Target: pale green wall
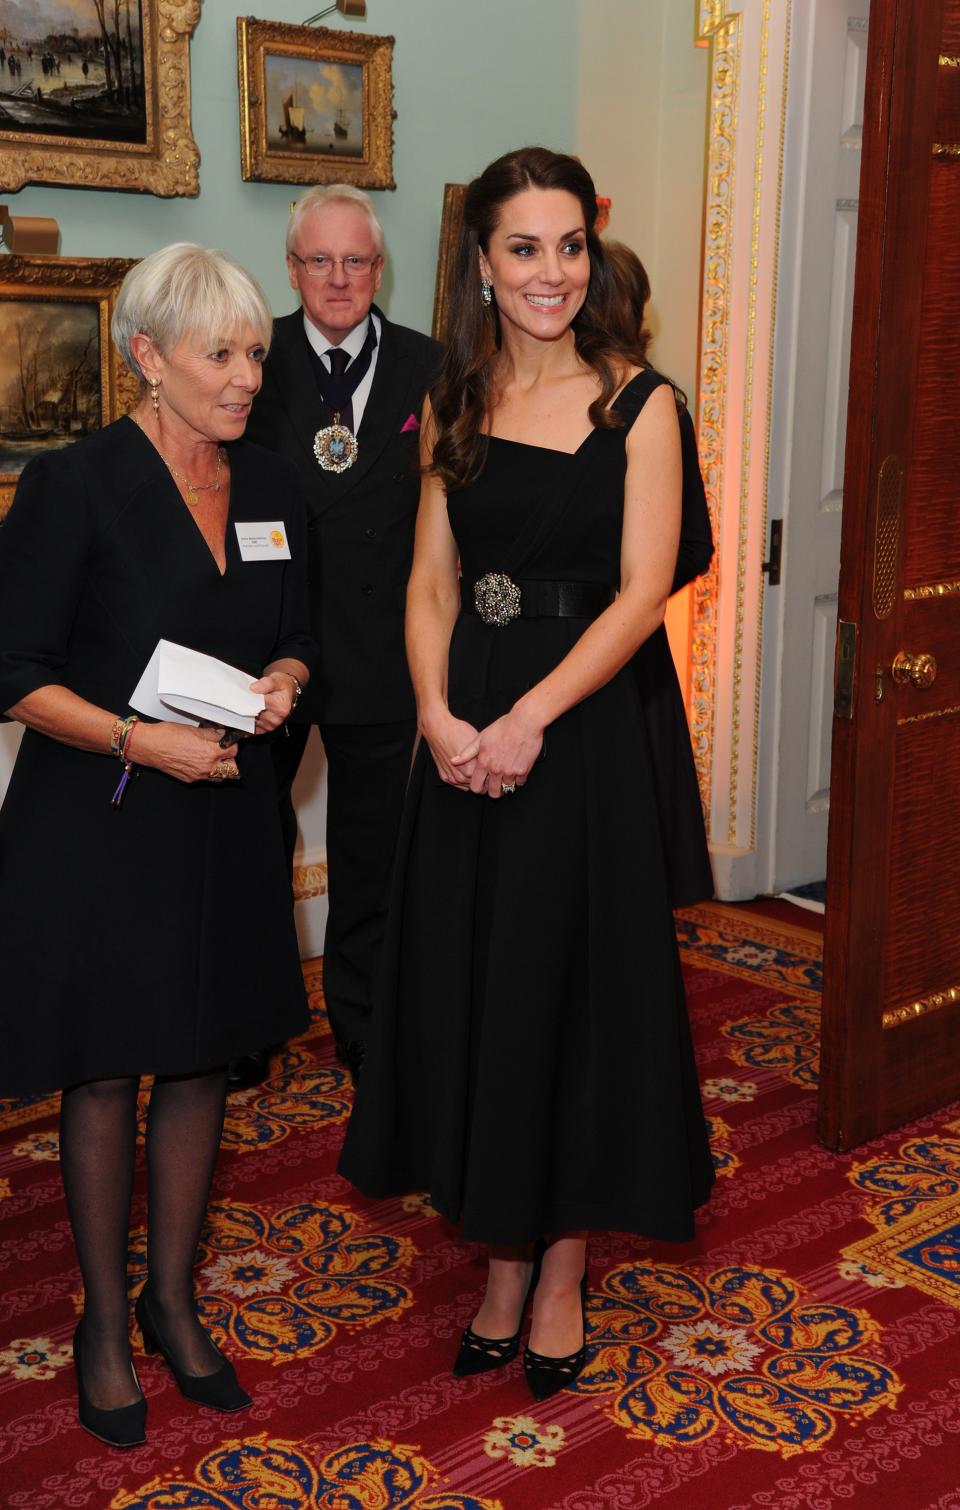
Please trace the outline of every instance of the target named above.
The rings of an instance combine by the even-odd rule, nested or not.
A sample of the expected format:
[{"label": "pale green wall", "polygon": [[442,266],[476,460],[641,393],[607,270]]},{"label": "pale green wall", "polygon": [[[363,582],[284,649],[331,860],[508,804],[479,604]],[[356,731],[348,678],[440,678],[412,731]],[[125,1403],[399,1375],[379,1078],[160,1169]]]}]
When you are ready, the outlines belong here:
[{"label": "pale green wall", "polygon": [[[384,286],[384,300],[392,318],[425,330],[430,327],[443,182],[465,181],[501,152],[532,140],[571,151],[576,128],[576,0],[369,0],[367,21],[348,23],[336,13],[323,24],[394,37],[395,135],[394,172],[398,190],[373,195],[386,231],[391,263]],[[294,307],[283,264],[283,232],[294,188],[284,185],[243,183],[240,176],[235,27],[239,7],[227,0],[204,0],[191,51],[194,132],[202,155],[200,198],[163,200],[141,195],[32,187],[4,198],[13,213],[52,215],[61,222],[63,254],[86,256],[139,256],[179,238],[222,247],[239,257],[262,282],[278,314]],[[258,19],[299,22],[323,7],[308,0],[255,0]]]},{"label": "pale green wall", "polygon": [[694,45],[694,6],[691,0],[582,0],[578,9],[579,41],[576,148],[592,172],[599,192],[614,200],[609,234],[633,247],[644,260],[653,290],[648,320],[655,337],[650,356],[694,398],[697,360],[708,53]]}]

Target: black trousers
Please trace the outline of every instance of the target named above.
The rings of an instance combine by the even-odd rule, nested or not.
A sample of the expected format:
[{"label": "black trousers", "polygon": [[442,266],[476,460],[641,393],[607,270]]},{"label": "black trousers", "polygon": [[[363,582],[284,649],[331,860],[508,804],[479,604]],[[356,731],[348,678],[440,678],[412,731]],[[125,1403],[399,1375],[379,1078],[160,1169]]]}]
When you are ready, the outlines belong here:
[{"label": "black trousers", "polygon": [[[366,725],[319,725],[327,762],[327,818],[328,914],[324,952],[324,992],[331,1028],[338,1041],[365,1044],[373,1002],[374,978],[386,920],[392,865],[416,733],[415,719]],[[291,868],[298,827],[290,792],[307,743],[310,725],[289,724],[289,738],[277,738],[273,745],[282,827]]]}]

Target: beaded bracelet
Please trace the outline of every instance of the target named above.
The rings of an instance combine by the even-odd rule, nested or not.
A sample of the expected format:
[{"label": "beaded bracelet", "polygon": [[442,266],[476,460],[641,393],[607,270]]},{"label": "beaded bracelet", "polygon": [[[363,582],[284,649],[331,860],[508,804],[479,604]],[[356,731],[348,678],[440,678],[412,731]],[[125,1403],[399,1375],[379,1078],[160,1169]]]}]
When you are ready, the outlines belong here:
[{"label": "beaded bracelet", "polygon": [[126,720],[118,718],[114,722],[111,733],[110,742],[109,753],[114,756],[119,756],[120,746],[120,742],[123,737],[126,726]]}]

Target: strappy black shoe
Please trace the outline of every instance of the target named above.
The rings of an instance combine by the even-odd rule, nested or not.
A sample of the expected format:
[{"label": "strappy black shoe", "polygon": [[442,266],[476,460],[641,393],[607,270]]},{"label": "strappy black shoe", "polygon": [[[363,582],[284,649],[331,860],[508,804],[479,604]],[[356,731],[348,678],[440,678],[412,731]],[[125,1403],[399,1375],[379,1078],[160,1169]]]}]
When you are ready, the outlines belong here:
[{"label": "strappy black shoe", "polygon": [[100,1441],[117,1448],[126,1449],[146,1443],[146,1422],[147,1404],[144,1398],[127,1405],[111,1409],[96,1407],[88,1398],[84,1381],[82,1355],[82,1320],[76,1327],[73,1337],[73,1354],[78,1392],[78,1416],[81,1426]]},{"label": "strappy black shoe", "polygon": [[508,1364],[517,1356],[524,1317],[529,1301],[538,1281],[545,1245],[539,1240],[534,1249],[533,1268],[521,1310],[519,1327],[514,1335],[501,1339],[492,1339],[481,1336],[468,1325],[463,1331],[457,1355],[452,1368],[453,1376],[460,1378],[492,1370]]},{"label": "strappy black shoe", "polygon": [[[523,1362],[525,1378],[536,1401],[543,1401],[573,1383],[585,1367],[588,1352],[585,1339],[583,1344],[573,1353],[558,1358],[534,1352],[529,1346],[524,1349]],[[580,1286],[584,1337],[586,1340],[586,1304],[587,1282],[585,1273]]]},{"label": "strappy black shoe", "polygon": [[157,1327],[156,1321],[150,1312],[146,1285],[138,1296],[135,1305],[135,1315],[142,1334],[144,1351],[149,1354],[159,1352],[173,1374],[180,1392],[191,1401],[224,1412],[236,1412],[252,1404],[251,1398],[240,1385],[233,1366],[219,1351],[211,1339],[211,1344],[222,1359],[222,1365],[210,1375],[196,1375],[187,1373],[179,1368]]}]

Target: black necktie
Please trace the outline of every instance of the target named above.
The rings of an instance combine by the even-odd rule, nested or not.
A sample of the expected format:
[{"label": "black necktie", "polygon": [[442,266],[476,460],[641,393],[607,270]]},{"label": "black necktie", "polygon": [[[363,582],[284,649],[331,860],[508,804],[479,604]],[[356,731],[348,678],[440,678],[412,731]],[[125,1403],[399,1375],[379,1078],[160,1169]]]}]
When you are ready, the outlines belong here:
[{"label": "black necktie", "polygon": [[[341,379],[345,374],[351,360],[350,355],[341,348],[329,348],[325,355],[329,359],[331,376],[336,380]],[[339,409],[339,422],[352,431],[354,430],[353,419],[352,394],[345,399]]]}]

